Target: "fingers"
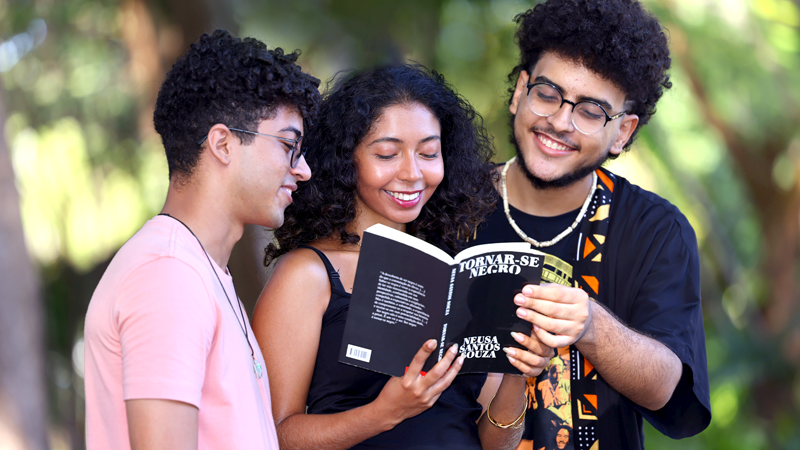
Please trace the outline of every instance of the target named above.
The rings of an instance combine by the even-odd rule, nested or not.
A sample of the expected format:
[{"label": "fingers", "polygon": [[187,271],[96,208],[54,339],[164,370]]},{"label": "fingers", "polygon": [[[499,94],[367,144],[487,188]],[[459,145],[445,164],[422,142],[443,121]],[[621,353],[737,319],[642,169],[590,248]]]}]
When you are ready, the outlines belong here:
[{"label": "fingers", "polygon": [[543,344],[553,348],[559,348],[571,345],[577,340],[576,336],[552,334],[541,327],[534,325],[534,333],[538,339],[542,341]]},{"label": "fingers", "polygon": [[553,302],[562,303],[572,303],[572,298],[575,294],[584,293],[581,289],[576,288],[572,288],[558,284],[552,283],[548,283],[540,285],[527,285],[523,287],[521,294],[523,297],[532,298],[536,298]]},{"label": "fingers", "polygon": [[544,344],[534,333],[532,336],[526,336],[525,334],[516,332],[511,332],[512,337],[519,343],[521,344],[531,352],[540,356],[551,358],[554,354],[553,348]]},{"label": "fingers", "polygon": [[525,376],[530,378],[537,376],[546,368],[550,361],[551,357],[537,355],[521,349],[507,347],[502,349],[506,352],[509,362]]},{"label": "fingers", "polygon": [[532,336],[526,336],[521,333],[511,332],[512,336],[516,341],[525,346],[529,351],[507,347],[503,349],[512,365],[522,372],[527,377],[532,377],[536,376],[548,365],[550,360],[555,354],[555,350],[551,347],[545,345],[535,334]]},{"label": "fingers", "polygon": [[405,379],[412,380],[419,375],[425,363],[431,354],[436,349],[437,343],[436,339],[431,339],[426,341],[414,357],[409,365],[408,369],[403,377]]},{"label": "fingers", "polygon": [[[438,374],[440,369],[444,369],[443,376],[430,377],[430,381],[436,381],[429,388],[430,392],[435,394],[437,399],[443,390],[450,386],[452,382],[458,374],[464,362],[464,356],[460,355],[456,359],[455,356],[457,353],[457,345],[453,345],[447,353],[449,354],[452,350],[456,350],[452,353],[452,357],[449,355],[438,362],[432,371],[428,375]],[[454,357],[456,362],[444,364],[446,359],[448,359],[453,362]],[[441,368],[437,367],[442,364]]]},{"label": "fingers", "polygon": [[514,302],[518,305],[517,316],[544,330],[544,333],[535,332],[544,345],[552,347],[560,347],[572,344],[582,336],[589,325],[591,314],[588,295],[581,289],[552,284],[542,286],[528,285],[524,287],[522,293],[514,297]]}]

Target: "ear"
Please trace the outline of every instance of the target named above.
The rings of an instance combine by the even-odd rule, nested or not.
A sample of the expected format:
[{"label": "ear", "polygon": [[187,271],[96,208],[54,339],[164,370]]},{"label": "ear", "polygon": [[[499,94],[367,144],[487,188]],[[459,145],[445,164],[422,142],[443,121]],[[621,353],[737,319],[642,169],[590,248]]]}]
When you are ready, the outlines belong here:
[{"label": "ear", "polygon": [[621,120],[619,131],[609,151],[611,154],[618,155],[622,152],[623,148],[636,128],[639,120],[638,116],[634,114],[626,114]]},{"label": "ear", "polygon": [[215,124],[209,131],[206,144],[210,155],[217,161],[225,165],[230,164],[232,159],[232,146],[239,143],[238,139],[227,126],[220,124]]},{"label": "ear", "polygon": [[509,108],[512,115],[516,115],[518,110],[519,103],[521,100],[522,96],[526,94],[527,89],[526,87],[529,79],[529,75],[526,70],[522,70],[519,75]]}]

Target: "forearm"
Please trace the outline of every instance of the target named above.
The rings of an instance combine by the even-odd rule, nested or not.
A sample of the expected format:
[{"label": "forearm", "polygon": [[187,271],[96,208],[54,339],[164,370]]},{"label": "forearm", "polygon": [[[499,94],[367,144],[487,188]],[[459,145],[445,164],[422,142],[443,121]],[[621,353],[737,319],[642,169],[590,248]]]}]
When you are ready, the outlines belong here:
[{"label": "forearm", "polygon": [[[519,417],[526,406],[525,390],[526,386],[526,380],[523,376],[505,375],[491,404],[491,416],[494,421],[503,424],[511,424]],[[501,428],[496,426],[489,421],[487,416],[488,408],[478,422],[479,435],[483,449],[499,450],[516,448],[520,440],[524,427],[515,428]]]},{"label": "forearm", "polygon": [[671,397],[680,379],[682,371],[682,362],[668,347],[656,340],[627,327],[602,306],[595,302],[590,303],[592,320],[583,337],[574,344],[578,349],[593,365],[606,382],[621,394],[640,406],[653,410],[662,408]]},{"label": "forearm", "polygon": [[281,450],[287,450],[317,448],[336,450],[349,448],[369,438],[393,428],[400,420],[395,421],[378,412],[374,402],[367,405],[347,411],[333,414],[296,414],[286,418],[276,426]]}]

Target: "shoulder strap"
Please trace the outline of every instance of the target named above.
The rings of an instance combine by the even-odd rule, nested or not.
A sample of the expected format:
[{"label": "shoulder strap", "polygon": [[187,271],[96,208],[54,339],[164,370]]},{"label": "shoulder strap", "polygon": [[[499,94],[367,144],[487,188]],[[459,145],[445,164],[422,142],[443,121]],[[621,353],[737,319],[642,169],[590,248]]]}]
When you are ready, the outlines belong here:
[{"label": "shoulder strap", "polygon": [[340,280],[340,276],[329,260],[322,251],[311,246],[305,245],[301,245],[297,248],[305,248],[313,250],[321,259],[328,273],[328,277],[331,285],[332,290],[334,289],[339,291],[346,292]]}]

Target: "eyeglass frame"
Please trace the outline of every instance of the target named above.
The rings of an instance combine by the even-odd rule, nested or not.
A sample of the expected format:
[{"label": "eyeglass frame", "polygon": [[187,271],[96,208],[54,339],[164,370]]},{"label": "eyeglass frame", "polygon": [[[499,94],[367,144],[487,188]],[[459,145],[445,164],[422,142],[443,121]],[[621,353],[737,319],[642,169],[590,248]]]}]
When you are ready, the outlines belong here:
[{"label": "eyeglass frame", "polygon": [[[272,135],[230,127],[226,127],[230,130],[267,137],[271,137],[287,143],[293,144],[289,151],[290,163],[292,169],[296,168],[300,158],[305,156],[305,152],[301,149],[298,157],[296,151],[300,146],[304,137],[302,135],[297,139],[291,139],[279,136]],[[202,145],[207,138],[207,135],[197,141],[197,145]]]},{"label": "eyeglass frame", "polygon": [[[604,107],[595,101],[589,100],[584,100],[577,102],[573,102],[565,99],[563,94],[559,88],[551,83],[541,81],[536,83],[527,83],[526,86],[527,90],[526,99],[530,110],[535,114],[541,117],[549,117],[558,113],[566,102],[572,106],[570,116],[571,121],[577,130],[583,134],[588,135],[595,134],[607,125],[607,123],[618,118],[619,118],[628,113],[628,111],[623,111],[613,116],[610,116]],[[541,114],[534,111],[530,101],[530,93],[533,87],[539,85],[546,85],[556,90],[562,98],[562,101],[558,108],[552,113],[548,115]],[[582,103],[590,103],[599,107],[603,112],[605,116],[605,121],[603,125],[594,132],[588,133],[580,129],[575,123],[574,114],[574,110],[577,105]]]}]

